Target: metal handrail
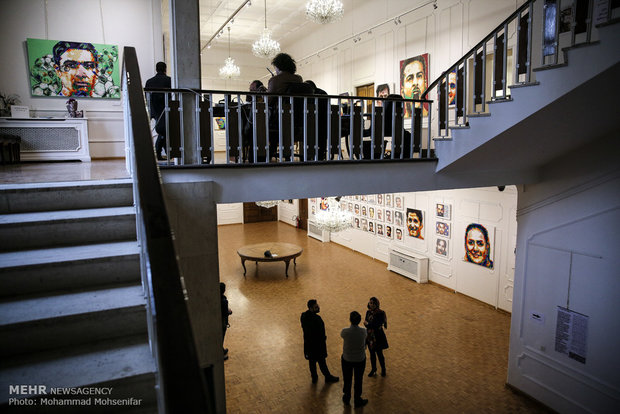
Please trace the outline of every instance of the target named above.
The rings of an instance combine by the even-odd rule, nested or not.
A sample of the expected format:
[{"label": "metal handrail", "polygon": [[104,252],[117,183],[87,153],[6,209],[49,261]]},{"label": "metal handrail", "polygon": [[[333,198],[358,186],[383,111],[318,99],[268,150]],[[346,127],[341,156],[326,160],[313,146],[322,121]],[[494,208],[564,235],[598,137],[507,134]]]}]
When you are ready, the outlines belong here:
[{"label": "metal handrail", "polygon": [[158,412],[163,413],[203,413],[212,412],[213,402],[208,400],[208,392],[204,375],[200,368],[172,238],[157,167],[154,158],[148,119],[135,48],[125,46],[123,64],[123,85],[125,121],[130,147],[131,168],[134,186],[134,200],[137,212],[138,239],[141,247],[141,264],[143,283],[147,300],[147,311],[151,346],[156,365]]}]

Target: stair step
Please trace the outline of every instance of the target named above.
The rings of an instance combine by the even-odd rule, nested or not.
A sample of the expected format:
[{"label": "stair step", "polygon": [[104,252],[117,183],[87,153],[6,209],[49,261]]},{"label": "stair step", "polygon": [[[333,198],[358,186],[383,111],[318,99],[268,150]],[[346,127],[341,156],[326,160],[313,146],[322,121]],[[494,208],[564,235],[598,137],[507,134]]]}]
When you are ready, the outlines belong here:
[{"label": "stair step", "polygon": [[39,211],[84,209],[102,207],[133,206],[133,192],[131,179],[116,179],[114,180],[41,183],[25,184],[0,185],[0,214],[32,212]]},{"label": "stair step", "polygon": [[137,241],[96,244],[0,253],[0,298],[10,296],[29,294],[46,291],[54,291],[72,289],[79,289],[91,286],[100,286],[115,283],[140,283],[139,248]]},{"label": "stair step", "polygon": [[132,285],[112,288],[77,292],[60,292],[47,296],[27,296],[0,302],[0,355],[5,356],[56,348],[110,338],[146,333],[146,318],[144,293],[141,285]]},{"label": "stair step", "polygon": [[[141,407],[154,403],[155,368],[149,345],[145,335],[134,336],[88,344],[81,346],[42,352],[21,357],[15,357],[3,361],[3,367],[0,371],[0,408],[4,413],[9,398],[23,398],[36,395],[32,393],[23,395],[9,394],[9,385],[45,385],[48,394],[44,397],[62,397],[51,393],[51,388],[96,387],[111,387],[112,394],[89,396],[93,398],[143,398]],[[73,408],[74,412],[95,412],[85,408],[64,406],[65,413]],[[71,394],[68,398],[80,398]],[[111,407],[104,407],[110,413]]]},{"label": "stair step", "polygon": [[0,216],[0,251],[11,251],[44,247],[71,245],[99,242],[106,242],[136,239],[135,222],[135,207],[114,207],[112,208],[104,208],[43,212],[8,214]]}]

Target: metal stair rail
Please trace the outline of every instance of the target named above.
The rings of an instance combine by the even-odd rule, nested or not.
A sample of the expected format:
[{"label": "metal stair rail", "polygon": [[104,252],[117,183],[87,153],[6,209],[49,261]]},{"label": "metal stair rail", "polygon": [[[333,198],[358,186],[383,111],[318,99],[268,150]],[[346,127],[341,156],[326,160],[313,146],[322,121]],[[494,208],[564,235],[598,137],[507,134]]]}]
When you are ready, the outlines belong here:
[{"label": "metal stair rail", "polygon": [[[422,95],[423,99],[436,98],[437,105],[432,117],[436,124],[434,131],[436,140],[451,139],[450,129],[469,128],[469,118],[490,115],[486,104],[511,100],[508,89],[537,84],[533,76],[533,71],[566,64],[566,59],[559,54],[561,46],[568,47],[591,42],[593,27],[595,0],[573,0],[569,2],[558,0],[528,0],[462,57],[432,82]],[[599,13],[596,17],[600,20],[610,20],[613,6],[610,1],[607,10],[602,10],[603,16]],[[562,33],[569,32],[567,42]],[[564,18],[562,14],[570,17],[569,22]],[[513,45],[508,46],[514,34]],[[490,89],[487,83],[490,77]]]},{"label": "metal stair rail", "polygon": [[126,135],[129,139],[132,176],[134,185],[134,198],[136,207],[138,240],[141,248],[141,271],[147,298],[147,313],[151,346],[157,366],[158,408],[159,413],[204,413],[215,412],[213,393],[207,386],[214,383],[208,377],[208,370],[202,371],[200,367],[174,248],[171,232],[154,155],[136,51],[134,47],[125,47],[122,72],[124,108]]}]

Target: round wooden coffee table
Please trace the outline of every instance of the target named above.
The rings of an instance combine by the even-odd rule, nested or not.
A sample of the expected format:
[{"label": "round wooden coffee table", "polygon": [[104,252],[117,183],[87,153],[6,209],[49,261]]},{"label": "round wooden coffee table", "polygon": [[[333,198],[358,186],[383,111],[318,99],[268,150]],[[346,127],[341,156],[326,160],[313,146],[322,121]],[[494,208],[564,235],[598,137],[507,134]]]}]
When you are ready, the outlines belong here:
[{"label": "round wooden coffee table", "polygon": [[[295,266],[296,264],[296,258],[302,254],[303,248],[294,244],[281,242],[266,242],[244,246],[238,249],[237,252],[241,259],[241,262],[244,269],[244,277],[246,274],[245,260],[255,261],[257,266],[259,262],[267,262],[284,261],[286,265],[285,272],[286,277],[288,277],[288,270],[290,261],[293,260]],[[265,251],[270,251],[272,256],[268,257],[265,256]]]}]

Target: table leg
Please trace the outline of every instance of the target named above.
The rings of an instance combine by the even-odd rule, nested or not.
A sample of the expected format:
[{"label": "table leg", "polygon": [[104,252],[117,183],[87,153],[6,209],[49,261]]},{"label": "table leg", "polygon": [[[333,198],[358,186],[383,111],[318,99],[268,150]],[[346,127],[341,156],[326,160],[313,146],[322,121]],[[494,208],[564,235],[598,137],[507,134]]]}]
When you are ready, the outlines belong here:
[{"label": "table leg", "polygon": [[294,264],[296,267],[296,258],[293,258]]},{"label": "table leg", "polygon": [[245,259],[241,259],[241,261],[244,271],[244,277],[246,274]]},{"label": "table leg", "polygon": [[290,262],[290,258],[289,260],[285,260],[286,267],[285,270],[285,274],[287,278],[288,276],[288,270]]}]

